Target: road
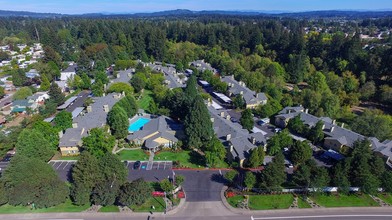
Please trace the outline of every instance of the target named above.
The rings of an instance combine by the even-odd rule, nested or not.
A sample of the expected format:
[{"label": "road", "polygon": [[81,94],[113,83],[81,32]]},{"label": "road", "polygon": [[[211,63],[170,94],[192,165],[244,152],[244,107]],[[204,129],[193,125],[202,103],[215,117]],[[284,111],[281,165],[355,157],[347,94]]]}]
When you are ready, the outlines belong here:
[{"label": "road", "polygon": [[0,108],[3,108],[4,107],[6,103],[11,103],[12,101],[12,94],[9,94],[7,95],[3,98],[0,100]]},{"label": "road", "polygon": [[[263,211],[254,212],[250,214],[240,214],[228,213],[230,214],[215,212],[215,215],[205,215],[206,211],[212,209],[207,207],[203,210],[197,209],[196,205],[192,212],[184,213],[178,213],[171,215],[140,213],[57,213],[35,214],[0,215],[0,219],[15,220],[39,220],[72,220],[70,219],[79,220],[154,220],[225,220],[282,220],[286,219],[329,220],[387,220],[392,219],[392,208],[348,208],[314,209],[281,210]],[[194,205],[191,202],[187,204]],[[208,202],[206,205],[210,205]]]}]

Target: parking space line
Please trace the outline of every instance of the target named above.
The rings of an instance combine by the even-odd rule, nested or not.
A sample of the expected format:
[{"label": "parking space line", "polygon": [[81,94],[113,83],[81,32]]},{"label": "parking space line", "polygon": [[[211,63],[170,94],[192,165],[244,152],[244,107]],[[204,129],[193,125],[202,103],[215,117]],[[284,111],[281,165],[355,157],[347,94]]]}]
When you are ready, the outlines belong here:
[{"label": "parking space line", "polygon": [[60,162],[60,165],[56,167],[56,170],[61,166],[63,162]]},{"label": "parking space line", "polygon": [[159,166],[161,162],[156,162],[158,163],[157,170],[159,170]]},{"label": "parking space line", "polygon": [[[63,168],[63,170],[67,167],[70,162],[68,162]],[[72,165],[72,164],[71,163],[71,165]]]},{"label": "parking space line", "polygon": [[166,168],[166,161],[164,162],[164,166],[163,170],[167,169]]}]

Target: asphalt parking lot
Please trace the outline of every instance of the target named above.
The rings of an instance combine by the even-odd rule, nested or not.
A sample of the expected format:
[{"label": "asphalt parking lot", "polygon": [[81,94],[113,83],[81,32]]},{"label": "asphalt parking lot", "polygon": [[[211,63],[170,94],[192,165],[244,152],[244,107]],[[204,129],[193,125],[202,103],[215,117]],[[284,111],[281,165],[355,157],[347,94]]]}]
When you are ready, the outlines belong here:
[{"label": "asphalt parking lot", "polygon": [[[155,161],[152,163],[152,167],[150,164],[151,170],[171,170],[173,165],[172,161]],[[148,167],[148,161],[142,161],[139,167],[135,169],[134,163],[135,165],[135,161],[124,161],[125,164],[129,170],[149,170]]]}]

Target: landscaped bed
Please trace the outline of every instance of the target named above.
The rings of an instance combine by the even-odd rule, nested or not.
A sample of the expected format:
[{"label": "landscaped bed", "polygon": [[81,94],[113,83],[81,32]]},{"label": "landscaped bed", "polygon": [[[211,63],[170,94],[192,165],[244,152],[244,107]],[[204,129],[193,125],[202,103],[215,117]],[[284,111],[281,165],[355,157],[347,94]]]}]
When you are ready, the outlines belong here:
[{"label": "landscaped bed", "polygon": [[[143,204],[139,206],[133,205],[130,207],[133,211],[138,212],[146,212],[153,211],[160,212],[164,212],[165,208],[165,202],[163,198],[161,197],[151,197]],[[156,207],[155,208],[155,210],[152,209],[152,206]]]},{"label": "landscaped bed", "polygon": [[119,212],[118,206],[112,205],[110,206],[105,206],[100,208],[99,211],[100,212]]},{"label": "landscaped bed", "polygon": [[361,194],[352,194],[348,195],[340,194],[327,195],[323,194],[318,194],[313,196],[310,198],[318,204],[325,207],[363,207],[378,206],[378,205],[369,195],[365,194],[359,195]]},{"label": "landscaped bed", "polygon": [[[252,210],[258,210],[279,209],[286,209],[290,207],[290,206],[293,202],[294,198],[292,194],[280,194],[278,195],[250,195],[249,198],[249,208]],[[238,208],[238,204],[244,201],[244,196],[236,195],[238,196],[234,196],[227,199],[228,203],[232,206]]]},{"label": "landscaped bed", "polygon": [[149,157],[143,150],[139,149],[134,149],[136,150],[123,150],[118,153],[118,156],[119,154],[121,160],[136,161],[147,161]]},{"label": "landscaped bed", "polygon": [[41,213],[62,212],[81,212],[89,208],[91,206],[89,205],[79,206],[73,205],[71,201],[69,200],[68,200],[64,203],[53,207],[38,209],[33,209],[29,206],[12,206],[7,204],[2,206],[0,206],[0,213],[3,214],[24,213]]}]

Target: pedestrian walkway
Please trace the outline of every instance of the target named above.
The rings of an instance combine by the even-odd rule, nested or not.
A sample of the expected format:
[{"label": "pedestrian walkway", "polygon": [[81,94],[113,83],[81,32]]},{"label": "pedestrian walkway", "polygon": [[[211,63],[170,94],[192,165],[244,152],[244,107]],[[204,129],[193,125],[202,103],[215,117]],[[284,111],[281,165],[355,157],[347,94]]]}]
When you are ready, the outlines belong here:
[{"label": "pedestrian walkway", "polygon": [[151,152],[149,158],[148,164],[147,165],[146,170],[152,170],[153,164],[154,160],[153,162],[154,158],[154,154],[155,156],[154,152]]},{"label": "pedestrian walkway", "polygon": [[371,195],[369,196],[382,207],[387,207],[391,206],[391,205],[387,203],[378,197]]}]

